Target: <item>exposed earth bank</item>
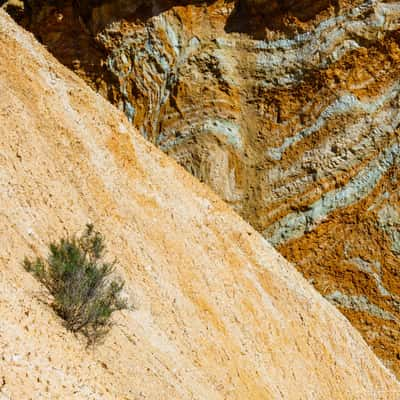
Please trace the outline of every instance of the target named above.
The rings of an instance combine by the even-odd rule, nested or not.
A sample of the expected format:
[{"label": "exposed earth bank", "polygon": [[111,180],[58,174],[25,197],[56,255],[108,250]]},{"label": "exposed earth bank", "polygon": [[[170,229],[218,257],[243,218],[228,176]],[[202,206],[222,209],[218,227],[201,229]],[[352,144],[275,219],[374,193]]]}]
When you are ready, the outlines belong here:
[{"label": "exposed earth bank", "polygon": [[[394,377],[382,364],[347,320],[312,288],[265,240],[213,193],[139,135],[124,115],[87,87],[82,80],[62,66],[41,46],[0,10],[0,268],[0,398],[5,399],[196,399],[322,399],[397,400],[400,388]],[[103,344],[87,349],[83,339],[66,331],[48,304],[51,300],[41,285],[21,265],[24,256],[46,255],[48,241],[82,229],[90,221],[105,234],[110,259],[119,258],[118,272],[126,281],[124,293],[132,307],[116,316],[116,324]]]},{"label": "exposed earth bank", "polygon": [[25,1],[25,14],[20,20],[59,60],[82,76],[91,86],[123,111],[142,135],[173,157],[190,172],[211,187],[285,255],[327,299],[337,306],[360,331],[384,363],[400,375],[400,233],[399,178],[400,2],[371,0],[269,1],[262,0],[218,1],[48,1]]}]

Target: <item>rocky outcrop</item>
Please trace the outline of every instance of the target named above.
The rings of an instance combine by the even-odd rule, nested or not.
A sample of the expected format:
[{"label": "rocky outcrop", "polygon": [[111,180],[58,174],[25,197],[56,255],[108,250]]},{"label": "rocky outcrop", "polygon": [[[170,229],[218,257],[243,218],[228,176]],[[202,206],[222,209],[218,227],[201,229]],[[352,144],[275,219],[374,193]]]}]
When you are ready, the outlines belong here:
[{"label": "rocky outcrop", "polygon": [[84,2],[78,7],[71,1],[38,7],[26,24],[59,59],[86,79],[89,84],[122,110],[143,135],[173,157],[191,173],[211,187],[297,266],[315,287],[346,315],[389,367],[400,375],[400,273],[400,211],[398,189],[399,183],[400,1],[263,1],[249,0],[226,2],[168,1],[154,0],[145,4],[131,1],[124,9],[121,1]]},{"label": "rocky outcrop", "polygon": [[[211,399],[323,399],[396,400],[400,386],[345,318],[325,300],[255,231],[214,194],[141,137],[124,116],[53,58],[31,37],[0,11],[0,188],[0,267],[0,397],[6,399]],[[124,293],[132,307],[118,314],[116,324],[103,343],[88,349],[83,339],[68,332],[52,311],[42,286],[20,265],[24,255],[45,255],[48,241],[78,230],[89,220],[106,235],[110,257],[119,259],[118,271],[125,279]]]}]

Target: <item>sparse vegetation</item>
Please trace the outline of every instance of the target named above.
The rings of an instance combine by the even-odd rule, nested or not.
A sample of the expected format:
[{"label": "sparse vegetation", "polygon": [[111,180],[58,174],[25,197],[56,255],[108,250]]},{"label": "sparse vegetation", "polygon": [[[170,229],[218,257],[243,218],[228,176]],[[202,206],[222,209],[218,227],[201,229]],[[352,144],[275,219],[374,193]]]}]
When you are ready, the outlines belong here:
[{"label": "sparse vegetation", "polygon": [[89,224],[81,237],[76,236],[63,238],[57,243],[51,243],[49,247],[50,253],[46,260],[38,258],[32,262],[26,257],[23,264],[26,270],[32,272],[54,297],[52,306],[56,312],[65,322],[65,327],[74,332],[82,332],[87,338],[89,343],[95,342],[106,334],[112,325],[110,317],[114,311],[127,309],[127,303],[120,297],[124,283],[119,277],[111,278],[115,269],[116,261],[110,263],[104,261],[105,251],[104,237]]}]

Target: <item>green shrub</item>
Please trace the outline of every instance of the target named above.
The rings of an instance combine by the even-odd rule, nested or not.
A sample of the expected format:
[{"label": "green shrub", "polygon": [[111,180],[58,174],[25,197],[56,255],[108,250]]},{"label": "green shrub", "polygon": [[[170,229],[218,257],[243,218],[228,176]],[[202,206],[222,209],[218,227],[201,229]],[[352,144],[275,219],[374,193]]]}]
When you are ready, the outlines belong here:
[{"label": "green shrub", "polygon": [[87,338],[91,344],[104,336],[112,325],[110,318],[113,312],[127,308],[127,303],[120,297],[124,282],[119,278],[112,279],[111,275],[115,270],[116,261],[109,263],[104,261],[105,249],[104,238],[99,232],[94,230],[93,225],[88,224],[83,235],[63,238],[57,243],[50,243],[50,253],[46,260],[38,258],[33,262],[26,258],[23,263],[26,270],[32,272],[44,285],[54,297],[52,305],[57,314],[65,321],[65,327],[74,332],[82,332]]}]

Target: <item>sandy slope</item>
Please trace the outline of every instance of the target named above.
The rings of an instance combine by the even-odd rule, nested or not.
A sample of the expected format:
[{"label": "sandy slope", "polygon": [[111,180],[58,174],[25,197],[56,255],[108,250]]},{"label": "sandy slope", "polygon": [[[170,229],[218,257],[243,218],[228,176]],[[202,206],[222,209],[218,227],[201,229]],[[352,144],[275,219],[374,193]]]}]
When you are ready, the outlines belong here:
[{"label": "sandy slope", "polygon": [[[0,399],[364,399],[399,399],[400,387],[343,316],[317,294],[290,265],[269,246],[267,242],[206,188],[135,133],[122,115],[47,54],[45,50],[4,15],[0,14]],[[61,323],[43,299],[42,287],[19,265],[24,255],[45,254],[47,241],[82,228],[90,220],[106,234],[111,255],[120,259],[119,273],[127,280],[126,293],[135,309],[119,314],[117,323],[104,344],[94,349],[86,349],[83,340],[65,331]]]},{"label": "sandy slope", "polygon": [[[338,308],[359,331],[384,364],[400,377],[400,193],[400,1],[370,0],[217,0],[134,0],[58,1],[56,10],[53,1],[31,0],[24,23],[58,60],[78,74],[92,87],[125,113],[142,135],[165,151],[201,181],[206,183],[284,255],[322,295]],[[153,7],[138,7],[150,2]]]}]

